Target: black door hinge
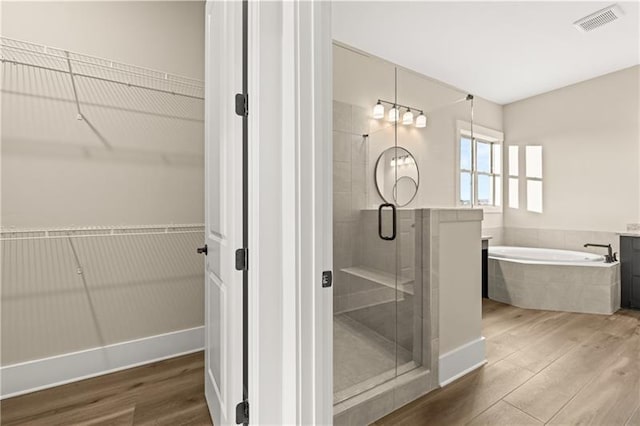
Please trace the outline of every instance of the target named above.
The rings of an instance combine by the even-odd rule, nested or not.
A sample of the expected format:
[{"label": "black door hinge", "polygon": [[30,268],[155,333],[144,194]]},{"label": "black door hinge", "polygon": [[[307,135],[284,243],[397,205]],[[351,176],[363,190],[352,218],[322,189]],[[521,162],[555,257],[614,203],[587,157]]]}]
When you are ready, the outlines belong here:
[{"label": "black door hinge", "polygon": [[235,256],[236,270],[241,271],[249,270],[248,269],[248,249],[244,248],[236,249]]},{"label": "black door hinge", "polygon": [[248,95],[244,94],[236,94],[235,99],[235,111],[237,115],[245,117],[248,116]]},{"label": "black door hinge", "polygon": [[324,288],[331,287],[332,285],[332,271],[323,271],[322,276],[322,287]]},{"label": "black door hinge", "polygon": [[248,424],[249,422],[249,404],[247,400],[245,400],[236,405],[236,424]]}]

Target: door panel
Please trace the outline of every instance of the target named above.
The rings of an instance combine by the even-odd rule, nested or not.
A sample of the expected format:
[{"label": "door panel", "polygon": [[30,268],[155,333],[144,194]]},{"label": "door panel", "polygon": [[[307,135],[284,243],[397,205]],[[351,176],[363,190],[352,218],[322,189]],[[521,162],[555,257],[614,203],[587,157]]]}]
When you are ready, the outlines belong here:
[{"label": "door panel", "polygon": [[210,304],[208,323],[210,326],[208,333],[210,340],[209,350],[207,354],[208,362],[212,381],[215,389],[221,401],[225,401],[223,376],[224,366],[226,361],[224,353],[222,349],[225,345],[226,337],[224,319],[225,315],[226,297],[224,286],[220,280],[212,272],[208,278],[209,280],[208,285],[210,293],[208,300]]}]

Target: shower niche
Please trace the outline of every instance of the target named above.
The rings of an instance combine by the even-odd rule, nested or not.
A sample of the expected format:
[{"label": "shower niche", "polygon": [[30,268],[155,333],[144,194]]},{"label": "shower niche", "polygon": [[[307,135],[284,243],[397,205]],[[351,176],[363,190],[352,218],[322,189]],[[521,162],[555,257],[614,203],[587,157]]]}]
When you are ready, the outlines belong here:
[{"label": "shower niche", "polygon": [[[427,279],[423,279],[423,268],[429,266],[429,259],[424,259],[422,211],[418,209],[420,174],[418,159],[414,154],[416,141],[424,139],[425,127],[403,119],[407,111],[416,110],[425,118],[420,108],[400,106],[413,101],[404,98],[402,88],[403,72],[390,63],[370,57],[358,56],[339,45],[334,45],[333,157],[334,348],[333,352],[334,382],[334,424],[368,424],[437,387],[437,323],[433,319],[437,312],[437,292],[433,292]],[[376,83],[366,87],[357,71],[366,71]],[[379,99],[385,100],[381,108]]]}]

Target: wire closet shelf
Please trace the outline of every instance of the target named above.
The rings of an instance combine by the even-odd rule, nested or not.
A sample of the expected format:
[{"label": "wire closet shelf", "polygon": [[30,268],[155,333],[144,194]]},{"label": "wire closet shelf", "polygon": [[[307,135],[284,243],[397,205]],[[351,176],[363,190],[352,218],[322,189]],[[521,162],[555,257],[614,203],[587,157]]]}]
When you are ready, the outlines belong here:
[{"label": "wire closet shelf", "polygon": [[31,67],[49,71],[68,74],[73,78],[88,78],[135,88],[146,89],[167,94],[203,100],[204,96],[204,81],[176,75],[134,65],[126,64],[106,59],[74,52],[62,49],[4,37],[0,37],[0,60],[4,65],[23,66]]},{"label": "wire closet shelf", "polygon": [[74,227],[41,228],[37,229],[6,227],[0,227],[0,241],[67,238],[100,237],[142,235],[188,233],[203,233],[205,228],[203,223],[197,224],[171,224],[149,225],[94,226]]}]

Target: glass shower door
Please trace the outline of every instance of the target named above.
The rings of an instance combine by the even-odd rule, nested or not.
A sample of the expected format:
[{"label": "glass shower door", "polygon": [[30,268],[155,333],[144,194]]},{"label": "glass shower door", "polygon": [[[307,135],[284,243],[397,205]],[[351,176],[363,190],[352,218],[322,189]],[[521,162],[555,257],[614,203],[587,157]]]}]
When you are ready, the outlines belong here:
[{"label": "glass shower door", "polygon": [[[397,121],[389,113],[395,99],[395,67],[372,58],[359,56],[348,61],[359,61],[359,66],[375,74],[379,83],[376,93],[370,93],[369,98],[361,102],[334,102],[334,132],[333,136],[334,168],[334,403],[339,404],[396,377],[397,270],[396,266],[398,221],[396,206],[393,201],[382,198],[376,188],[375,168],[380,157],[384,164],[383,176],[392,191],[395,177],[395,167],[390,160],[395,154]],[[337,86],[347,87],[355,83],[345,79],[345,75],[354,75],[341,67],[353,53],[334,45],[334,77]],[[379,99],[392,102],[384,105],[382,117],[375,118],[373,108]],[[334,93],[334,99],[346,99],[345,93]]]},{"label": "glass shower door", "polygon": [[398,207],[397,244],[395,263],[397,274],[396,299],[396,374],[401,375],[423,365],[428,351],[423,342],[423,330],[425,322],[423,318],[424,304],[429,298],[423,295],[421,242],[423,225],[421,208],[422,198],[420,193],[421,185],[421,172],[419,159],[426,155],[427,144],[425,143],[427,134],[425,110],[425,94],[416,92],[416,88],[424,86],[415,81],[417,75],[398,68],[396,76],[397,101],[401,116],[396,130],[395,139],[396,159],[395,166],[394,201]]}]

